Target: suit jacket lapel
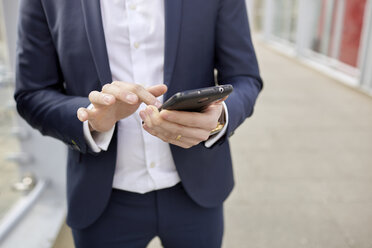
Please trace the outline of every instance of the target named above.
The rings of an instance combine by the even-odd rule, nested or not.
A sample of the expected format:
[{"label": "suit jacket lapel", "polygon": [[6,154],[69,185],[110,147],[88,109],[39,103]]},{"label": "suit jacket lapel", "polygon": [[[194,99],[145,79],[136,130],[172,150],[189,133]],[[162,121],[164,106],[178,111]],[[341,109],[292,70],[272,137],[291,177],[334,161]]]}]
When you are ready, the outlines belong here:
[{"label": "suit jacket lapel", "polygon": [[[102,84],[110,83],[112,80],[104,34],[100,6],[100,0],[80,0],[82,5],[84,20],[89,44],[99,78]],[[177,54],[179,36],[181,27],[182,11],[182,0],[165,0],[165,43],[164,66],[164,81],[168,86],[171,81]]]},{"label": "suit jacket lapel", "polygon": [[182,0],[165,0],[165,44],[164,67],[164,80],[165,84],[169,86],[171,81],[177,54],[178,44],[180,34],[182,14]]},{"label": "suit jacket lapel", "polygon": [[95,65],[101,84],[111,83],[112,79],[107,52],[106,44],[104,34],[101,13],[100,4],[100,0],[81,0],[82,7],[85,25],[89,45]]}]

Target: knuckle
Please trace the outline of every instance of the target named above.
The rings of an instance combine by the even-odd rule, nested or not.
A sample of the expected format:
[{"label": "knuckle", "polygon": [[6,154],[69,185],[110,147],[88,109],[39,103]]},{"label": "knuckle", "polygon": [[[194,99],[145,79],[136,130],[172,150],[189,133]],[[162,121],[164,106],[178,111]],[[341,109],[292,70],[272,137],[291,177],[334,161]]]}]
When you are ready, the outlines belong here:
[{"label": "knuckle", "polygon": [[105,84],[102,88],[103,93],[104,92],[107,91],[110,87],[112,85],[108,84]]},{"label": "knuckle", "polygon": [[152,120],[153,124],[153,125],[158,126],[160,126],[162,121],[161,122],[160,118],[155,118]]},{"label": "knuckle", "polygon": [[209,139],[210,133],[205,133],[200,137],[202,137],[202,141],[205,141]]},{"label": "knuckle", "polygon": [[155,118],[151,120],[153,126],[159,126],[159,121]]},{"label": "knuckle", "polygon": [[169,132],[165,132],[165,136],[170,140],[174,140],[177,135],[174,134],[174,133],[167,131]]},{"label": "knuckle", "polygon": [[153,128],[153,126],[152,122],[146,122],[146,125],[149,130],[149,132],[152,132]]},{"label": "knuckle", "polygon": [[203,141],[207,141],[209,139],[209,135],[207,135],[203,137],[201,141],[202,142]]},{"label": "knuckle", "polygon": [[141,91],[143,88],[142,86],[138,84],[135,84],[132,86],[134,91],[137,92]]},{"label": "knuckle", "polygon": [[183,146],[185,147],[183,148],[188,149],[192,147],[192,146],[188,144]]},{"label": "knuckle", "polygon": [[98,92],[96,91],[91,91],[88,96],[89,100],[91,100],[95,98]]}]

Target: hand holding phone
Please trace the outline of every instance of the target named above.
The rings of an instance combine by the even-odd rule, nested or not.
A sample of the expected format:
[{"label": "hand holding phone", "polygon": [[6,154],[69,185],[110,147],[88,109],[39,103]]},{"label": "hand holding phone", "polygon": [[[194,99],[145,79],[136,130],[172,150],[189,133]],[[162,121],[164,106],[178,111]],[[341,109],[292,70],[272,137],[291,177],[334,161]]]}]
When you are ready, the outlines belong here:
[{"label": "hand holding phone", "polygon": [[223,85],[211,87],[197,89],[180,92],[175,94],[164,103],[159,109],[160,112],[163,109],[172,110],[185,111],[196,112],[200,112],[202,111],[211,104],[220,100],[228,96],[233,90],[233,86],[228,84],[227,85]]},{"label": "hand holding phone", "polygon": [[140,112],[140,116],[143,121],[143,127],[146,131],[168,143],[187,149],[209,139],[212,131],[218,127],[220,117],[223,110],[222,104],[213,104],[227,97],[232,92],[232,86],[226,85],[199,89],[178,93],[173,96],[167,101],[159,109],[154,106],[149,105],[146,109]]}]

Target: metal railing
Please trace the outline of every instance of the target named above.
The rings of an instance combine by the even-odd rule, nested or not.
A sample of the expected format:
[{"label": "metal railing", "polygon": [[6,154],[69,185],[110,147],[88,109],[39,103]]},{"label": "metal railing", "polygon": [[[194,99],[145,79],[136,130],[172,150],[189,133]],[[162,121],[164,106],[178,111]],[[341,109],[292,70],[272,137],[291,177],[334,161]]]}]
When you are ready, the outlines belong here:
[{"label": "metal railing", "polygon": [[[20,192],[14,200],[8,204],[7,210],[0,222],[0,247],[23,247],[25,243],[29,247],[51,247],[56,236],[63,222],[66,213],[65,190],[66,147],[60,142],[48,137],[44,137],[38,132],[34,130],[23,120],[17,114],[13,98],[14,84],[14,73],[16,34],[16,25],[18,6],[18,0],[0,0],[0,35],[3,40],[0,44],[6,44],[2,57],[6,59],[6,67],[3,66],[3,72],[0,78],[0,101],[4,101],[0,105],[0,116],[2,111],[8,127],[2,130],[1,134],[7,142],[0,143],[0,150],[4,150],[3,157],[7,159],[6,163],[11,164],[15,176],[6,181],[0,177],[6,189],[13,190],[12,192]],[[10,147],[9,140],[15,145]]]}]

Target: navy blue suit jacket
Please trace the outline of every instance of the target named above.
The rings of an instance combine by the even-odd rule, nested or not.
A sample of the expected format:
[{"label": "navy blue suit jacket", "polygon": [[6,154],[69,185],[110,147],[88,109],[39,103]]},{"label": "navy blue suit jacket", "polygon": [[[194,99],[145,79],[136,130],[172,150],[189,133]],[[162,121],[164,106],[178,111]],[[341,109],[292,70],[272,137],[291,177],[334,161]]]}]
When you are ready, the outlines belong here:
[{"label": "navy blue suit jacket", "polygon": [[[102,24],[99,0],[21,0],[18,36],[16,82],[15,97],[19,114],[44,135],[52,136],[69,145],[67,173],[68,223],[72,228],[84,228],[93,223],[103,211],[110,196],[117,152],[116,133],[110,144],[108,151],[95,154],[88,146],[84,138],[82,123],[75,117],[78,107],[89,106],[88,93],[94,90],[101,90],[103,85],[112,81]],[[226,102],[229,113],[228,134],[209,150],[201,144],[186,150],[171,144],[171,149],[179,175],[187,192],[194,201],[204,207],[212,207],[221,204],[231,192],[234,184],[230,151],[227,137],[252,113],[256,98],[262,86],[255,54],[252,44],[244,0],[165,0],[165,42],[164,83],[169,87],[165,99],[179,91],[214,85],[214,69],[218,69],[218,83],[223,84],[228,83],[233,85],[235,90]]]}]

